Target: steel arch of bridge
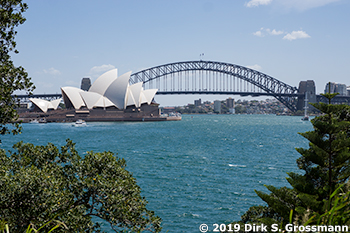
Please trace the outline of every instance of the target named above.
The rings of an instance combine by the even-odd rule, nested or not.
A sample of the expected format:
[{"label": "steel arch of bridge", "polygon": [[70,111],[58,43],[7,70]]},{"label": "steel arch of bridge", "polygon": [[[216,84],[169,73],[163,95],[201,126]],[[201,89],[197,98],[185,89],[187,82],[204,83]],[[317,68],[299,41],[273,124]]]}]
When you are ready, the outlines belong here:
[{"label": "steel arch of bridge", "polygon": [[[296,101],[298,89],[276,79],[270,76],[255,70],[245,67],[233,64],[211,61],[201,61],[188,61],[165,64],[140,71],[131,75],[130,80],[130,84],[138,82],[143,82],[144,84],[156,81],[156,88],[159,89],[158,94],[222,94],[229,95],[227,94],[256,95],[266,95],[273,96],[293,112],[296,111]],[[164,91],[160,90],[160,78],[183,72],[188,72],[190,71],[204,71],[224,74],[232,79],[226,82],[228,82],[235,78],[248,82],[262,90],[264,92],[246,92],[246,93],[229,90],[227,89],[218,91],[211,87],[211,92],[207,89],[201,89],[193,85],[189,85],[185,88],[182,87],[185,85],[178,85],[178,90],[166,90]],[[208,77],[202,77],[198,79],[199,85],[201,81],[204,82]],[[185,77],[185,82],[188,81],[189,77]],[[210,79],[208,83],[213,83]]]}]

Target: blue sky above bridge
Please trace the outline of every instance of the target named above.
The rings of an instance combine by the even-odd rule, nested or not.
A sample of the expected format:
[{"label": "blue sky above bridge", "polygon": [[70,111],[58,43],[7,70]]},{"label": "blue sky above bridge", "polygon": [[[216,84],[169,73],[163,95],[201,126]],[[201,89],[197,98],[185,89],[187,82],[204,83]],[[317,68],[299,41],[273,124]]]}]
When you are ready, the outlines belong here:
[{"label": "blue sky above bridge", "polygon": [[[79,87],[82,77],[91,77],[92,81],[108,69],[117,68],[120,74],[130,71],[136,72],[143,69],[174,62],[197,60],[205,60],[225,62],[249,67],[260,71],[293,86],[298,86],[299,81],[312,79],[316,82],[317,92],[323,92],[326,82],[333,81],[350,85],[350,76],[348,72],[349,57],[350,25],[350,2],[346,0],[234,0],[130,0],[126,1],[116,0],[104,0],[100,1],[82,0],[69,1],[65,0],[23,0],[30,6],[25,15],[27,21],[18,28],[17,47],[20,53],[12,56],[16,65],[22,65],[28,72],[37,88],[35,93],[60,93],[61,86],[74,86]],[[186,96],[160,96],[155,99],[163,106],[182,105],[190,103],[199,98],[206,100],[224,99],[228,96]],[[237,100],[242,97],[231,96]]]}]

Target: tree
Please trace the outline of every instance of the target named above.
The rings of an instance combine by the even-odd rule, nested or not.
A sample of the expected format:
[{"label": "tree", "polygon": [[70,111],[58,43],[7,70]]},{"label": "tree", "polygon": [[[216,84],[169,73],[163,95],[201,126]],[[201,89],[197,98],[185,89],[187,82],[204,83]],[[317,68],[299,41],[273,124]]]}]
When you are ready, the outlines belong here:
[{"label": "tree", "polygon": [[[6,221],[13,232],[23,232],[30,225],[37,229],[46,223],[54,219],[63,223],[69,229],[58,228],[54,232],[95,232],[100,230],[100,225],[97,220],[104,220],[116,232],[129,230],[133,232],[140,232],[146,230],[153,232],[160,232],[161,228],[160,224],[161,219],[146,208],[147,201],[140,194],[141,190],[132,176],[125,168],[126,164],[124,159],[118,159],[110,152],[97,153],[89,152],[82,159],[78,154],[71,141],[67,139],[67,144],[59,149],[52,144],[44,146],[37,146],[20,142],[12,146],[16,151],[7,156],[4,150],[0,150],[0,218]],[[57,223],[47,224],[46,232]]]},{"label": "tree", "polygon": [[328,201],[331,208],[324,213],[320,214],[317,213],[310,217],[305,219],[303,224],[306,225],[316,224],[319,225],[345,226],[350,226],[350,194],[349,187],[350,183],[348,182],[343,185],[339,186],[332,194]]},{"label": "tree", "polygon": [[[141,190],[130,173],[125,169],[126,165],[125,160],[116,158],[111,152],[96,153],[88,152],[83,159],[78,154],[71,141],[67,139],[67,144],[59,149],[50,143],[46,146],[35,146],[31,144],[18,143],[14,145],[15,152],[8,155],[4,150],[0,150],[0,230],[4,226],[9,226],[12,232],[23,232],[30,227],[34,229],[42,229],[45,233],[57,227],[57,221],[68,228],[68,232],[87,232],[100,231],[100,223],[95,221],[100,219],[110,224],[113,230],[118,231],[128,230],[136,232],[147,230],[154,232],[159,232],[161,219],[146,208],[147,201],[140,194]],[[24,23],[26,19],[21,15],[28,9],[27,5],[20,0],[0,0],[0,135],[11,133],[15,134],[19,133],[21,129],[16,121],[18,117],[16,110],[17,102],[12,96],[15,91],[24,90],[31,93],[35,88],[23,67],[15,67],[10,55],[18,53],[15,40],[16,32],[14,28]],[[67,232],[63,227],[60,231]],[[7,125],[12,124],[12,129]]]},{"label": "tree", "polygon": [[242,113],[246,113],[247,111],[246,107],[240,104],[238,105],[236,105],[235,108],[235,112],[238,114]]},{"label": "tree", "polygon": [[[23,67],[15,67],[10,55],[12,53],[19,53],[15,48],[16,46],[15,37],[17,33],[14,28],[25,22],[25,18],[21,15],[27,10],[27,5],[20,0],[0,0],[0,74],[0,136],[11,132],[15,134],[19,133],[21,128],[18,123],[14,123],[18,119],[18,115],[15,109],[18,105],[16,99],[11,96],[15,91],[24,90],[28,91],[30,93],[34,90],[34,86]],[[6,124],[11,123],[14,127],[10,130]]]},{"label": "tree", "polygon": [[270,193],[265,193],[260,191],[256,191],[257,195],[268,205],[249,209],[242,217],[242,222],[247,223],[260,223],[273,222],[283,224],[289,223],[291,209],[299,218],[293,218],[296,221],[302,222],[300,216],[316,214],[321,215],[332,208],[332,204],[331,200],[332,194],[337,188],[349,180],[350,174],[350,107],[346,105],[331,105],[330,100],[337,94],[325,94],[324,96],[329,99],[329,104],[321,103],[312,104],[324,114],[311,120],[314,130],[299,134],[310,141],[308,149],[300,148],[296,150],[302,155],[297,161],[298,168],[303,170],[303,174],[295,173],[288,173],[287,181],[291,184],[291,188],[284,187],[278,188],[271,186],[266,186]]}]

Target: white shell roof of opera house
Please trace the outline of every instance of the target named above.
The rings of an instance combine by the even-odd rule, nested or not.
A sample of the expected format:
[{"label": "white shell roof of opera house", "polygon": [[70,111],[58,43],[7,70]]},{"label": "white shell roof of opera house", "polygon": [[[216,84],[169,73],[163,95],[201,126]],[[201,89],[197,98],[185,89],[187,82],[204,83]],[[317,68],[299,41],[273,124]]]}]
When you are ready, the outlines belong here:
[{"label": "white shell roof of opera house", "polygon": [[133,106],[139,107],[145,103],[150,104],[158,90],[154,89],[144,90],[141,82],[129,86],[129,80],[132,72],[128,72],[118,77],[117,69],[113,69],[103,74],[93,83],[88,91],[84,91],[78,88],[70,87],[61,87],[62,94],[70,100],[75,109],[79,109],[85,105],[89,110],[95,107],[107,107],[114,106],[120,109],[124,109],[128,106]]}]

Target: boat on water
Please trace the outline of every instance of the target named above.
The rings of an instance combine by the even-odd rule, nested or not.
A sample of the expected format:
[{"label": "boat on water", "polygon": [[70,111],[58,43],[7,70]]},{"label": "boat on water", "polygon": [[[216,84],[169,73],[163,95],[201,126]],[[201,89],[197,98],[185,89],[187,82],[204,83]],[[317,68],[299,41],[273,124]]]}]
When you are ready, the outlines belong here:
[{"label": "boat on water", "polygon": [[171,112],[169,115],[169,117],[181,117],[182,116],[181,113],[175,112]]},{"label": "boat on water", "polygon": [[36,119],[32,119],[34,120],[30,120],[29,123],[34,124],[38,124],[40,122]]},{"label": "boat on water", "polygon": [[167,118],[167,120],[181,120],[182,118],[182,117],[181,113],[175,112],[173,112],[169,114]]},{"label": "boat on water", "polygon": [[305,92],[305,100],[304,113],[304,117],[301,118],[302,121],[309,121],[309,116],[307,114],[308,105],[307,92]]},{"label": "boat on water", "polygon": [[76,126],[77,127],[82,126],[86,126],[86,122],[84,120],[78,119],[77,121],[72,124],[72,126]]},{"label": "boat on water", "polygon": [[47,123],[47,120],[44,118],[40,118],[38,122],[41,123]]},{"label": "boat on water", "polygon": [[43,123],[47,123],[46,119],[45,118],[41,118],[39,119],[33,119],[29,121],[29,123],[34,124]]},{"label": "boat on water", "polygon": [[300,119],[303,121],[308,121],[309,119],[309,117],[307,116],[305,116]]}]

